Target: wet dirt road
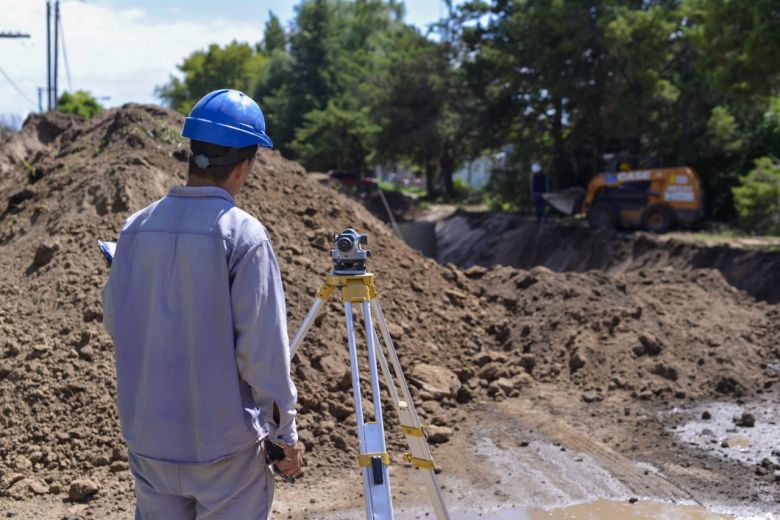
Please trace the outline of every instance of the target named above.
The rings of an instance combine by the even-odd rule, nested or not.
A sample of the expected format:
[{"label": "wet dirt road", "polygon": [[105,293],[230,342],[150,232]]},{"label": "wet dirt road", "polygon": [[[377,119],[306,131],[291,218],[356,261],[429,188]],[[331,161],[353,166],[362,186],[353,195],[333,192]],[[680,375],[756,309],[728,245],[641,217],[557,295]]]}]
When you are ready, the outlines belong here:
[{"label": "wet dirt road", "polygon": [[[498,403],[482,403],[476,406],[469,425],[464,423],[450,442],[436,449],[436,462],[444,470],[438,477],[453,520],[508,519],[655,519],[704,520],[728,518],[774,519],[780,508],[771,496],[763,496],[764,501],[742,500],[732,495],[700,496],[689,490],[685,477],[666,474],[662,468],[675,467],[672,458],[653,464],[628,458],[602,442],[582,423],[575,428],[549,414],[540,403],[521,399],[513,399]],[[275,509],[280,516],[295,519],[355,519],[363,517],[361,480],[357,470],[349,468],[338,479],[309,482],[295,489],[287,487],[279,489]],[[394,465],[391,474],[396,519],[433,518],[433,513],[423,489],[423,474],[410,468]],[[544,398],[554,408],[565,395]],[[656,438],[664,438],[670,443],[679,441],[678,437],[660,435]],[[654,436],[650,430],[639,433],[647,439]],[[659,413],[680,414],[680,409]],[[743,461],[731,459],[730,464],[740,465]],[[693,452],[702,449],[691,444]]]},{"label": "wet dirt road", "polygon": [[[551,388],[532,397],[473,403],[469,422],[461,424],[449,442],[435,448],[435,459],[442,472],[437,476],[452,520],[538,520],[542,519],[579,520],[668,519],[672,520],[775,519],[780,512],[780,484],[759,481],[764,486],[750,496],[745,489],[744,474],[777,438],[778,429],[774,424],[774,396],[767,395],[751,403],[705,403],[654,411],[659,423],[648,421],[643,429],[614,419],[608,402],[601,408],[589,409],[567,392]],[[360,475],[352,459],[344,458],[342,468],[334,467],[308,475],[294,485],[277,484],[273,518],[340,520],[365,519]],[[133,502],[76,504],[58,500],[0,503],[0,510],[18,519],[102,518],[109,519],[132,519]],[[394,453],[390,476],[397,520],[434,518],[424,487],[424,473],[399,464],[400,453]],[[745,409],[756,415],[757,428],[735,433],[732,417]],[[637,449],[636,456],[627,457],[609,444],[621,445],[622,436],[650,450]],[[652,413],[634,409],[642,424]],[[708,482],[708,492],[700,491],[701,480]],[[718,492],[716,487],[724,484],[732,492]],[[730,448],[721,447],[722,440],[735,443]],[[708,411],[711,419],[701,420],[702,411]],[[388,438],[401,434],[388,430]],[[682,447],[683,456],[674,452]]]}]

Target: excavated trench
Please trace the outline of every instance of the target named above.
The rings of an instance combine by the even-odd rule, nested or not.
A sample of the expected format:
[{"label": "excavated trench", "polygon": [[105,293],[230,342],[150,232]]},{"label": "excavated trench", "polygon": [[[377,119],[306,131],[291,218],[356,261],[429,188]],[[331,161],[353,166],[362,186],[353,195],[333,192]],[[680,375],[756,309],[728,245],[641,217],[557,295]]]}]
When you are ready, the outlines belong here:
[{"label": "excavated trench", "polygon": [[780,254],[777,243],[753,245],[698,243],[681,235],[658,236],[642,232],[591,231],[584,223],[570,220],[551,221],[539,227],[534,219],[506,213],[469,213],[459,211],[436,224],[437,260],[443,264],[451,263],[463,268],[479,265],[489,267],[501,265],[526,269],[542,266],[558,272],[581,272],[597,270],[612,274],[621,274],[629,271],[692,270],[706,268],[718,270],[731,286],[746,292],[755,298],[770,303],[780,303]]}]

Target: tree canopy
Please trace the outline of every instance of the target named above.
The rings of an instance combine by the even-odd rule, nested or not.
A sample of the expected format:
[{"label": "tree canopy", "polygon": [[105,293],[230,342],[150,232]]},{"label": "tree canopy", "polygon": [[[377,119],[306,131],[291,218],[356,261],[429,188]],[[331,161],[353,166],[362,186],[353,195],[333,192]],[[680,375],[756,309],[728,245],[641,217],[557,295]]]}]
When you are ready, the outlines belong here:
[{"label": "tree canopy", "polygon": [[167,104],[186,113],[203,94],[217,88],[230,87],[244,90],[260,102],[276,145],[286,155],[316,170],[347,169],[364,175],[377,165],[403,165],[427,177],[429,193],[453,194],[452,173],[463,163],[489,152],[510,151],[507,165],[494,176],[493,196],[513,207],[522,206],[529,165],[539,161],[550,174],[554,188],[582,185],[603,168],[605,155],[644,156],[656,164],[693,166],[704,180],[709,215],[721,218],[736,216],[732,188],[748,178],[757,158],[780,155],[780,133],[777,121],[780,104],[780,4],[773,0],[746,3],[723,0],[473,0],[448,3],[448,15],[424,32],[404,22],[403,5],[394,0],[302,0],[289,27],[283,27],[276,15],[268,17],[262,41],[251,45],[237,42],[194,52],[179,65],[179,73],[156,91]]}]

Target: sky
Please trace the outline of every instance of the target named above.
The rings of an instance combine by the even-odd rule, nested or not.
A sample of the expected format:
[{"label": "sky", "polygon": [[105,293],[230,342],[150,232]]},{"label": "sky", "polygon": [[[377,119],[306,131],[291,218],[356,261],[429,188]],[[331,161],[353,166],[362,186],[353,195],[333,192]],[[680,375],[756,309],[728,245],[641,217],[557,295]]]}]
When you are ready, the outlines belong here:
[{"label": "sky", "polygon": [[[89,90],[105,107],[117,106],[127,102],[160,103],[154,96],[154,87],[166,83],[178,64],[194,50],[206,48],[210,43],[225,44],[235,40],[254,43],[261,40],[263,27],[271,10],[288,26],[299,0],[115,0],[61,0],[62,29],[69,68],[64,65],[65,58],[61,46],[59,82],[59,90]],[[38,87],[46,87],[46,0],[0,0],[0,32],[30,33],[30,39],[0,39],[0,118],[15,115],[24,118],[28,112],[38,110]],[[406,21],[424,29],[439,18],[443,11],[442,0],[406,0]]]}]

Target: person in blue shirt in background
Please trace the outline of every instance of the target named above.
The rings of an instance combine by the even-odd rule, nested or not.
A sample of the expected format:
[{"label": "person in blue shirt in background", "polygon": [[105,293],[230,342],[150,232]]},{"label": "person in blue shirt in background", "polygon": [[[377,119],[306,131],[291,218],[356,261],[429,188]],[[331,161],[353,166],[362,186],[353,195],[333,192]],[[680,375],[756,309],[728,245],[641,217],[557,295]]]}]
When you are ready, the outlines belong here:
[{"label": "person in blue shirt in background", "polygon": [[167,196],[129,217],[122,227],[110,273],[103,292],[104,324],[114,340],[119,414],[122,433],[129,449],[129,462],[136,486],[136,519],[268,519],[273,498],[273,479],[265,465],[261,441],[267,438],[284,449],[285,459],[277,465],[286,475],[299,476],[303,462],[295,421],[297,394],[291,378],[285,301],[279,268],[266,230],[258,220],[235,206],[234,199],[250,175],[258,147],[272,148],[260,106],[242,92],[220,89],[200,99],[185,122],[181,135],[192,140],[187,186],[174,186]]},{"label": "person in blue shirt in background", "polygon": [[537,225],[547,221],[546,208],[546,202],[543,197],[543,194],[549,191],[549,182],[548,177],[543,171],[542,166],[538,163],[533,163],[531,167],[530,188],[532,200],[535,208],[535,212],[537,219]]}]

